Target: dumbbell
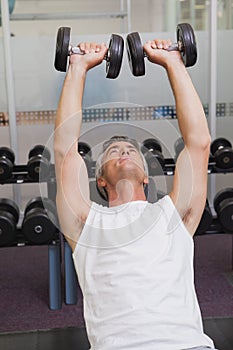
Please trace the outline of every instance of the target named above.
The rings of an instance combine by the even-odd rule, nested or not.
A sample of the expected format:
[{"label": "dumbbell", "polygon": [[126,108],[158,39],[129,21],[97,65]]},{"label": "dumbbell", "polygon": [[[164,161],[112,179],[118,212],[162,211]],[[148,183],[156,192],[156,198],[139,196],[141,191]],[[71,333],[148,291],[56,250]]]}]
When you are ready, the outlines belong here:
[{"label": "dumbbell", "polygon": [[[188,67],[195,65],[197,58],[197,50],[196,41],[193,29],[191,25],[187,23],[182,23],[177,25],[176,31],[177,37],[177,43],[172,44],[166,51],[179,51],[185,66]],[[140,76],[145,75],[145,65],[144,58],[147,56],[144,51],[140,36],[138,32],[134,32],[127,35],[126,40],[126,44],[128,60],[131,72],[135,76]]]},{"label": "dumbbell", "polygon": [[185,147],[183,137],[178,138],[175,142],[174,146],[175,154],[175,160],[176,162],[179,155],[184,148]]},{"label": "dumbbell", "polygon": [[229,169],[233,168],[233,151],[231,142],[225,138],[216,138],[211,144],[211,152],[215,159],[216,165],[218,168],[223,169]]},{"label": "dumbbell", "polygon": [[5,198],[1,198],[0,201],[0,246],[7,246],[14,242],[16,239],[17,225],[19,218],[19,209],[16,203],[10,199]]},{"label": "dumbbell", "polygon": [[208,200],[207,198],[206,203],[201,219],[197,229],[195,233],[195,235],[200,235],[205,233],[210,226],[213,220],[213,218],[211,210],[209,204]]},{"label": "dumbbell", "polygon": [[162,152],[162,148],[160,143],[157,139],[153,138],[150,138],[143,141],[141,149],[142,153],[143,153],[148,165],[149,175],[153,176],[156,175],[160,175],[163,173],[160,168],[163,168],[165,164],[165,160],[163,155]]},{"label": "dumbbell", "polygon": [[159,200],[163,198],[165,195],[166,197],[166,193],[165,192],[161,190],[157,190],[157,200]]},{"label": "dumbbell", "polygon": [[[68,56],[75,54],[84,54],[79,47],[70,45],[70,39],[71,27],[60,27],[57,32],[56,47],[54,66],[57,71],[66,72]],[[106,60],[106,78],[114,79],[118,77],[121,68],[123,55],[124,45],[124,41],[122,37],[116,34],[112,34],[110,38],[108,50],[107,54],[104,59]]]},{"label": "dumbbell", "polygon": [[214,208],[216,212],[220,223],[224,229],[224,231],[233,233],[233,188],[231,187],[232,188],[228,188],[221,190],[215,195],[214,200]]},{"label": "dumbbell", "polygon": [[46,197],[36,197],[29,200],[25,208],[24,215],[22,226],[22,232],[29,242],[36,244],[42,244],[49,243],[55,236],[58,232],[58,222],[55,203],[50,199]]},{"label": "dumbbell", "polygon": [[48,178],[50,173],[50,163],[51,155],[49,149],[47,148],[43,145],[35,145],[30,151],[28,157],[27,169],[29,178],[35,180],[44,180]]},{"label": "dumbbell", "polygon": [[88,176],[91,177],[92,173],[92,162],[93,164],[92,156],[92,152],[90,147],[87,143],[83,142],[78,142],[78,151],[79,153],[82,157],[86,165],[88,173]]},{"label": "dumbbell", "polygon": [[12,173],[14,165],[15,157],[14,153],[10,148],[6,147],[1,147],[0,150],[0,181],[2,181],[6,180],[12,176]]}]

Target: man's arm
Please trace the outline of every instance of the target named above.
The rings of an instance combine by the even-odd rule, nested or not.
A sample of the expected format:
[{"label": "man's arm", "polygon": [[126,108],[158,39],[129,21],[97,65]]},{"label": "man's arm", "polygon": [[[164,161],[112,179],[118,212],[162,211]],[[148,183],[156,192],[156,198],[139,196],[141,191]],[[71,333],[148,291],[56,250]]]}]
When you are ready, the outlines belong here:
[{"label": "man's arm", "polygon": [[59,219],[61,230],[65,236],[71,247],[74,250],[80,234],[90,209],[90,205],[89,184],[87,170],[84,162],[77,150],[77,143],[80,136],[80,131],[82,123],[82,102],[86,75],[89,69],[101,63],[107,50],[104,44],[100,45],[93,43],[84,43],[79,46],[85,55],[71,55],[68,71],[63,86],[59,102],[56,116],[54,138],[54,148],[55,164],[57,187],[57,196],[56,200]]},{"label": "man's arm", "polygon": [[171,42],[169,41],[154,41],[146,44],[145,49],[151,61],[161,65],[166,69],[167,73],[175,99],[177,115],[179,126],[185,145],[184,149],[180,154],[177,161],[172,190],[170,196],[190,234],[194,235],[200,221],[205,206],[207,193],[207,172],[209,155],[210,137],[207,122],[200,99],[194,87],[190,77],[184,65],[178,52],[170,52],[163,50],[154,50],[153,47],[166,48]]}]

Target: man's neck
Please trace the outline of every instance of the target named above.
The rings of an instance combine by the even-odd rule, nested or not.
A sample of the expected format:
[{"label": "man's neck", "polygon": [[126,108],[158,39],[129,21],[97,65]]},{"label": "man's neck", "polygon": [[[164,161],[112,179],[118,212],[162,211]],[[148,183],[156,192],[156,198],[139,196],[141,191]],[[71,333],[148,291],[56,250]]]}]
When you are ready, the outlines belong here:
[{"label": "man's neck", "polygon": [[116,206],[130,202],[140,200],[144,201],[147,199],[146,198],[143,186],[139,186],[137,182],[137,184],[132,183],[127,180],[123,180],[115,187],[117,188],[109,188],[108,191],[109,203],[109,207],[113,207]]}]

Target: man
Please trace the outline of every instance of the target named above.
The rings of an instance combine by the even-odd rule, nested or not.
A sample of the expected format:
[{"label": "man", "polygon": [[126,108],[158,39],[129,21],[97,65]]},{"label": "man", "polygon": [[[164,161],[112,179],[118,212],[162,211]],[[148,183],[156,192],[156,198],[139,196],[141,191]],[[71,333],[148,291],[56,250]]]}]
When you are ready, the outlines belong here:
[{"label": "man", "polygon": [[165,68],[174,94],[179,125],[185,146],[177,161],[172,190],[169,194],[156,203],[151,204],[146,201],[144,186],[149,182],[145,162],[136,142],[126,138],[114,138],[105,144],[103,152],[97,162],[97,186],[108,199],[109,207],[104,207],[90,201],[89,186],[87,171],[82,158],[77,152],[77,141],[79,137],[82,120],[82,100],[86,74],[93,67],[101,63],[107,51],[105,44],[83,43],[79,45],[85,55],[72,55],[63,87],[57,112],[54,145],[57,185],[57,206],[61,228],[73,252],[73,258],[84,299],[84,315],[89,341],[93,350],[134,349],[149,350],[213,349],[214,345],[211,339],[203,333],[202,323],[193,280],[193,236],[201,218],[207,196],[207,170],[210,142],[210,138],[206,118],[199,98],[178,52],[169,52],[165,49],[171,44],[170,40],[154,40],[146,43],[144,49],[150,61]]}]

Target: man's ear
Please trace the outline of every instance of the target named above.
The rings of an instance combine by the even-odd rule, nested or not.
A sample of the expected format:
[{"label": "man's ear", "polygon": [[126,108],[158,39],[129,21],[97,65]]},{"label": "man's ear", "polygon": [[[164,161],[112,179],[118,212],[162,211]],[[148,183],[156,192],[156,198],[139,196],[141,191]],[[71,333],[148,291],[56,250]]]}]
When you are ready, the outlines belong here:
[{"label": "man's ear", "polygon": [[107,184],[104,178],[103,177],[99,177],[97,180],[98,187],[104,187],[102,188],[106,187]]},{"label": "man's ear", "polygon": [[145,176],[143,182],[145,184],[149,184],[149,177],[147,176]]}]

